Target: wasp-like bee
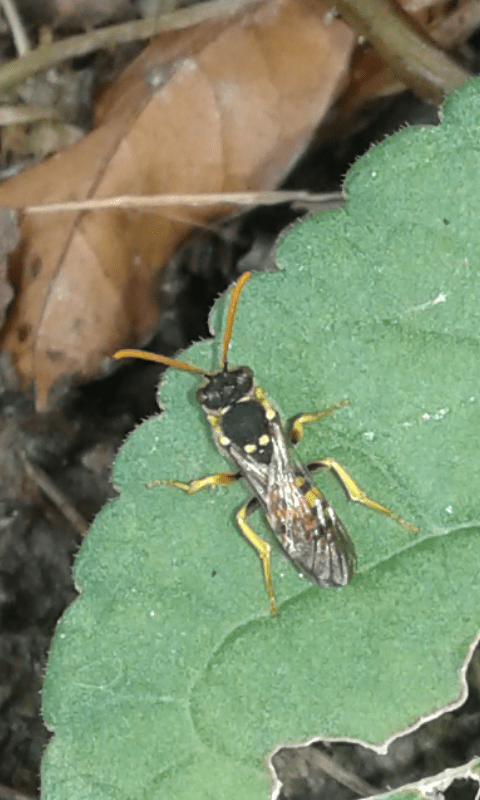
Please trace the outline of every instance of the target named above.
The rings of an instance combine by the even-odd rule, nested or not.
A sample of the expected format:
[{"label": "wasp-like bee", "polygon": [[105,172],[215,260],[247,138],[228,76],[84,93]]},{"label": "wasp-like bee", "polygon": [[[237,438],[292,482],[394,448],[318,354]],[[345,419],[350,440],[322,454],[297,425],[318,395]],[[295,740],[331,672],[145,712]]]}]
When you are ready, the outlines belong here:
[{"label": "wasp-like bee", "polygon": [[339,587],[350,582],[356,566],[355,547],[345,527],[330,504],[312,481],[311,472],[321,469],[331,469],[341,483],[349,499],[387,515],[415,533],[419,530],[385,507],[367,497],[341,465],[332,458],[324,458],[305,465],[298,458],[292,446],[302,438],[304,425],[318,420],[323,416],[346,404],[345,400],[321,412],[301,414],[294,418],[285,434],[280,416],[255,381],[252,370],[247,366],[229,367],[227,357],[234,320],[241,291],[251,275],[247,271],[238,282],[232,292],[223,340],[221,364],[217,371],[210,372],[172,358],[139,350],[121,350],[114,354],[117,359],[131,357],[158,362],[174,368],[204,375],[205,381],[197,392],[197,399],[203,409],[218,447],[235,465],[235,471],[210,475],[186,483],[175,480],[156,480],[147,485],[169,484],[192,494],[206,487],[229,484],[239,479],[246,480],[253,495],[237,512],[237,522],[244,536],[253,546],[260,557],[272,615],[278,614],[271,577],[271,545],[263,540],[248,524],[247,516],[257,509],[262,509],[286,556],[314,583],[326,587]]}]

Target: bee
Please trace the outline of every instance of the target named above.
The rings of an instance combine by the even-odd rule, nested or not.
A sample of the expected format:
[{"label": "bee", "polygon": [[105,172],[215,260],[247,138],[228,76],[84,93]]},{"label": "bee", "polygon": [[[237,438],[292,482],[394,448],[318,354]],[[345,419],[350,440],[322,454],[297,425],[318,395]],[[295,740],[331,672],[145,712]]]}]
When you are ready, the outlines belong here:
[{"label": "bee", "polygon": [[113,358],[137,358],[157,362],[178,369],[202,375],[204,380],[196,394],[220,452],[232,462],[235,471],[213,474],[186,482],[175,480],[154,480],[148,486],[168,484],[191,495],[207,487],[227,485],[244,478],[249,487],[252,496],[237,512],[236,519],[241,532],[254,548],[261,560],[264,579],[272,616],[278,613],[271,575],[271,546],[254,531],[246,519],[255,511],[262,510],[286,557],[315,584],[325,587],[340,587],[349,583],[356,568],[356,552],[352,539],[335,511],[312,480],[312,473],[318,470],[330,470],[336,475],[349,499],[388,516],[413,532],[418,529],[384,506],[369,498],[340,464],[329,456],[304,465],[292,448],[302,439],[305,425],[313,423],[349,403],[346,399],[320,412],[302,413],[293,418],[285,430],[278,412],[255,381],[252,370],[247,366],[230,367],[227,356],[240,294],[252,274],[246,271],[232,290],[223,340],[220,367],[215,371],[208,371],[176,359],[135,349],[119,350]]}]

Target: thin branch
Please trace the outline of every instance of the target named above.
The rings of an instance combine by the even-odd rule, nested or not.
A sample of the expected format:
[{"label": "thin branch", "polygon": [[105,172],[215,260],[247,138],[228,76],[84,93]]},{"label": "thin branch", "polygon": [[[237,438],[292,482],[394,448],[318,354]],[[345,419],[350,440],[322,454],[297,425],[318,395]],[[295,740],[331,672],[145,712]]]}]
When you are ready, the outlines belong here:
[{"label": "thin branch", "polygon": [[9,25],[13,40],[18,53],[21,56],[25,56],[31,49],[27,34],[17,8],[13,0],[1,0],[0,4],[3,10],[6,19]]},{"label": "thin branch", "polygon": [[88,523],[80,513],[75,508],[68,497],[62,492],[51,479],[39,466],[33,464],[23,453],[19,453],[21,458],[25,471],[28,476],[49,499],[78,533],[84,535],[88,529]]},{"label": "thin branch", "polygon": [[473,76],[459,65],[446,53],[438,48],[435,44],[398,5],[390,0],[336,0],[335,6],[345,21],[359,33],[367,38],[396,75],[412,90],[431,102],[439,105],[444,95],[456,88]]},{"label": "thin branch", "polygon": [[315,748],[309,748],[308,758],[310,762],[315,768],[319,769],[327,775],[357,794],[361,797],[365,797],[374,795],[378,793],[378,789],[351,771],[346,769],[325,753]]},{"label": "thin branch", "polygon": [[158,17],[133,21],[110,26],[67,38],[63,40],[39,47],[23,57],[11,61],[0,69],[0,92],[21,82],[38,71],[47,69],[69,58],[81,56],[102,48],[109,48],[117,44],[137,40],[147,39],[164,31],[187,28],[213,18],[233,15],[252,4],[253,0],[207,0],[207,2],[201,3]]},{"label": "thin branch", "polygon": [[31,104],[27,105],[18,105],[4,104],[0,103],[0,127],[16,124],[25,124],[40,120],[47,120],[52,119],[56,120],[61,118],[59,111],[55,106],[49,105],[44,106]]},{"label": "thin branch", "polygon": [[52,203],[41,205],[27,206],[21,210],[25,213],[56,213],[64,211],[75,212],[89,210],[120,208],[136,208],[141,209],[165,206],[199,206],[223,204],[230,204],[243,206],[262,205],[274,205],[286,202],[302,203],[337,207],[344,202],[344,197],[340,192],[316,194],[305,191],[280,191],[271,191],[222,193],[179,194],[150,195],[146,196],[125,195],[103,198],[95,198],[77,201],[68,201]]}]

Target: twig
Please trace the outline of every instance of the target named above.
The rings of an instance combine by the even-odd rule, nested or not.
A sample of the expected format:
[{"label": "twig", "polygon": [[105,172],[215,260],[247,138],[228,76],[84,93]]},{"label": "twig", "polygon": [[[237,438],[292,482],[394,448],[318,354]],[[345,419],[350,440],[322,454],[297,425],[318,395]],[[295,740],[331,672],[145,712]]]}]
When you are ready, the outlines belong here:
[{"label": "twig", "polygon": [[9,25],[14,43],[18,53],[20,56],[24,56],[31,51],[30,43],[21,18],[13,0],[0,0],[3,11]]},{"label": "twig", "polygon": [[60,114],[57,108],[53,106],[46,106],[30,104],[28,105],[20,105],[0,104],[0,126],[5,126],[15,124],[23,124],[46,119],[60,119]]},{"label": "twig", "polygon": [[76,531],[82,535],[87,531],[89,526],[87,522],[79,512],[74,507],[68,497],[64,494],[41,468],[33,464],[22,452],[20,455],[26,473],[37,485],[70,523]]},{"label": "twig", "polygon": [[121,195],[114,197],[85,199],[87,200],[57,202],[41,205],[27,206],[21,210],[25,213],[56,213],[62,211],[77,211],[117,208],[136,208],[140,209],[165,206],[198,206],[224,204],[231,204],[244,206],[259,205],[274,205],[287,202],[304,203],[310,205],[337,206],[344,203],[344,197],[340,192],[316,194],[305,191],[283,191],[279,191],[183,194],[171,194],[142,196],[128,195]]},{"label": "twig", "polygon": [[473,76],[456,63],[450,56],[438,48],[433,42],[398,5],[388,0],[336,0],[335,5],[344,20],[358,32],[367,38],[398,77],[415,92],[436,105],[441,102],[443,95],[451,91]]},{"label": "twig", "polygon": [[119,43],[147,39],[163,31],[186,28],[216,17],[233,15],[252,4],[253,0],[207,0],[207,1],[157,17],[118,24],[91,31],[40,47],[32,51],[27,55],[10,62],[0,69],[0,92],[23,81],[32,74],[51,67],[69,58],[81,56],[103,47],[109,48]]},{"label": "twig", "polygon": [[343,767],[327,754],[320,751],[316,748],[303,748],[308,750],[308,759],[313,766],[319,769],[324,773],[335,780],[340,784],[350,789],[361,797],[365,797],[378,794],[379,790],[360,777]]}]

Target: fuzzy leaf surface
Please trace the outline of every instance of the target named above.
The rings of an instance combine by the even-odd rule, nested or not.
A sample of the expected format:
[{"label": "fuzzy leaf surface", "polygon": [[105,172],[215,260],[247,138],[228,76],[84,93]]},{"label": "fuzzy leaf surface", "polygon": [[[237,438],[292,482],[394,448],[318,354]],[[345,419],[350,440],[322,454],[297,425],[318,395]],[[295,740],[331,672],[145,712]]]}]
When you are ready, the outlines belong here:
[{"label": "fuzzy leaf surface", "polygon": [[[281,614],[270,619],[258,558],[235,527],[234,512],[249,495],[241,483],[188,496],[171,487],[144,488],[152,478],[190,479],[230,468],[215,450],[195,398],[196,376],[170,370],[160,390],[164,414],[143,424],[130,436],[116,462],[115,479],[122,495],[101,512],[79,555],[75,575],[82,594],[58,624],[45,688],[45,715],[56,736],[46,752],[43,775],[44,800],[155,798],[221,800],[236,794],[255,800],[268,796],[267,754],[276,746],[315,737],[344,737],[377,744],[462,695],[461,668],[479,628],[480,498],[479,426],[480,332],[480,195],[480,84],[475,80],[448,98],[439,128],[406,129],[370,151],[348,174],[346,209],[308,219],[287,235],[278,248],[279,273],[254,276],[241,297],[229,355],[231,364],[248,364],[285,418],[348,398],[350,405],[307,429],[298,449],[304,461],[331,455],[344,465],[368,494],[421,528],[416,535],[381,515],[347,502],[331,474],[317,480],[349,530],[358,551],[358,573],[347,588],[332,591],[310,586],[276,548],[273,555],[273,581]],[[210,370],[219,364],[219,338],[193,346],[182,358]],[[211,321],[218,334],[224,326],[226,298],[215,306]],[[261,536],[271,536],[259,514],[250,519]]]}]

